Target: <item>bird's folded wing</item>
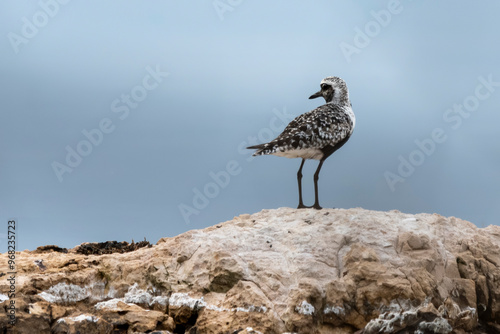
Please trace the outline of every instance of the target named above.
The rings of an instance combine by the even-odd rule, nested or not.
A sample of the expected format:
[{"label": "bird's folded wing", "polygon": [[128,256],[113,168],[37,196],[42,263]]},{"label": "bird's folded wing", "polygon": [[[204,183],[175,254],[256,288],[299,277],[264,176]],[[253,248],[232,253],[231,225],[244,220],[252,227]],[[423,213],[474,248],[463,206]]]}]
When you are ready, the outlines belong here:
[{"label": "bird's folded wing", "polygon": [[277,145],[282,150],[308,148],[314,147],[319,148],[329,145],[333,146],[348,136],[351,130],[352,126],[351,122],[347,114],[346,114],[336,106],[326,105],[321,106],[321,107],[299,116],[293,120],[277,138],[270,143]]}]

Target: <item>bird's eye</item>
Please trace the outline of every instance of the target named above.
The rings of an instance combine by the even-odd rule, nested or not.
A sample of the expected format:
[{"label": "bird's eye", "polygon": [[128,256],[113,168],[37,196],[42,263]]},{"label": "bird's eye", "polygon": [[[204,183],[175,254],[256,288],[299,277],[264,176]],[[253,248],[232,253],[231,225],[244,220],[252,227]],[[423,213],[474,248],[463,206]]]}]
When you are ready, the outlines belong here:
[{"label": "bird's eye", "polygon": [[326,84],[322,84],[321,86],[322,87],[320,88],[324,90],[328,88],[328,85]]}]

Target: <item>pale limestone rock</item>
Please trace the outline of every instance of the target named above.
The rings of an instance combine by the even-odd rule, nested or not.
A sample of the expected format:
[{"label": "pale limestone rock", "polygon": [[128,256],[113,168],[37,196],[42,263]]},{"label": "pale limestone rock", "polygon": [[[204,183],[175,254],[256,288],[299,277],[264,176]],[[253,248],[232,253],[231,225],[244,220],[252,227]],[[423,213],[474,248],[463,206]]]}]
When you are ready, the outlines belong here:
[{"label": "pale limestone rock", "polygon": [[51,304],[48,302],[36,302],[38,303],[30,304],[28,306],[28,313],[33,316],[38,316],[44,318],[49,322],[52,320],[51,313]]},{"label": "pale limestone rock", "polygon": [[165,314],[161,312],[157,311],[144,310],[140,312],[130,312],[126,313],[124,317],[126,321],[126,323],[130,325],[131,330],[136,331],[142,332],[151,331],[157,329],[158,323],[162,323],[165,319]]},{"label": "pale limestone rock", "polygon": [[113,326],[104,320],[96,316],[87,314],[82,314],[70,317],[66,317],[58,319],[52,329],[53,334],[67,334],[90,333],[109,334],[112,332]]},{"label": "pale limestone rock", "polygon": [[[130,253],[83,256],[70,249],[67,253],[53,252],[21,252],[17,255],[18,331],[23,333],[36,324],[42,333],[71,331],[84,325],[88,334],[127,329],[128,333],[143,333],[151,331],[205,333],[295,333],[305,334],[394,332],[401,331],[428,333],[471,332],[480,326],[493,332],[500,325],[495,323],[500,316],[500,227],[492,225],[482,230],[461,219],[426,214],[410,215],[396,211],[380,212],[358,209],[326,209],[322,210],[281,208],[237,217],[230,221],[201,230],[193,230],[173,238],[162,238],[152,248],[141,248]],[[7,314],[1,313],[0,328],[9,328]],[[8,287],[5,281],[0,281],[0,295],[6,295]],[[46,268],[43,272],[34,264],[34,260],[42,260]],[[6,263],[0,261],[0,272],[7,272]],[[7,305],[8,300],[1,298],[0,305]]]},{"label": "pale limestone rock", "polygon": [[67,314],[67,310],[65,307],[58,305],[51,304],[51,315],[52,319],[58,319],[63,317]]}]

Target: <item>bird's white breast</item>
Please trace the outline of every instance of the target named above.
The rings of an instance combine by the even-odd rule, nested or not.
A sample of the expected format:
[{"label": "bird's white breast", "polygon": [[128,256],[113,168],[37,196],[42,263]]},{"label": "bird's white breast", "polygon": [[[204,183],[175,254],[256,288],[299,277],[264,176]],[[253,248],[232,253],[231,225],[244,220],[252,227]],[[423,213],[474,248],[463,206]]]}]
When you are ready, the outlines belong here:
[{"label": "bird's white breast", "polygon": [[352,107],[348,106],[349,107],[344,107],[344,109],[345,113],[349,116],[353,125],[351,130],[351,134],[354,129],[356,122],[356,118],[354,113],[352,109]]},{"label": "bird's white breast", "polygon": [[316,148],[304,148],[302,149],[297,149],[289,150],[282,152],[278,150],[277,152],[273,153],[273,155],[283,157],[291,158],[295,158],[312,159],[319,160],[323,157],[323,153],[320,149]]}]

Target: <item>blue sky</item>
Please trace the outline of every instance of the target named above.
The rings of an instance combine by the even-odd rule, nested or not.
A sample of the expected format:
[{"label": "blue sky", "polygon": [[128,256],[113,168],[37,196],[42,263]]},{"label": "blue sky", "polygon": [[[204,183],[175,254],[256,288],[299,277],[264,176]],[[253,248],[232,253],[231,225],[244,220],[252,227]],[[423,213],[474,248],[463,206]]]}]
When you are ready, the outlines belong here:
[{"label": "blue sky", "polygon": [[[361,207],[374,210],[398,210],[410,213],[435,213],[467,219],[481,227],[500,222],[500,131],[500,83],[498,29],[499,2],[491,1],[375,1],[365,2],[339,1],[256,1],[232,0],[184,2],[164,1],[3,1],[0,7],[0,218],[4,227],[0,232],[0,247],[4,247],[8,218],[18,220],[18,248],[31,249],[50,243],[69,248],[81,243],[111,240],[156,240],[192,229],[203,228],[242,214],[283,206],[297,207],[296,173],[301,160],[272,157],[249,158],[252,154],[241,147],[276,137],[290,119],[318,106],[320,100],[307,100],[325,76],[341,76],[347,83],[358,123],[349,142],[325,162],[320,177],[320,202],[323,207]],[[314,199],[312,178],[317,162],[307,161],[303,181],[305,203],[311,205]]]}]

